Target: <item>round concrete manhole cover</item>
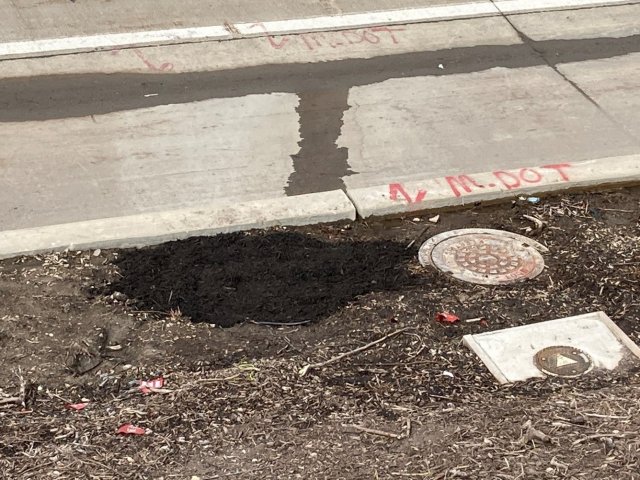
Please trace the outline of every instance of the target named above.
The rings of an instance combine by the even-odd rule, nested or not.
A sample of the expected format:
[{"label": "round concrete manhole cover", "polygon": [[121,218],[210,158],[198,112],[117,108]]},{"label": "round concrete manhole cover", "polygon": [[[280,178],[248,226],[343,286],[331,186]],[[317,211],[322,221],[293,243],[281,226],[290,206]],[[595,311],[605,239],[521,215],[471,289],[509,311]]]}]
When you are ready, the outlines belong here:
[{"label": "round concrete manhole cover", "polygon": [[534,355],[534,363],[539,370],[548,375],[559,377],[571,378],[580,376],[590,371],[593,367],[593,363],[590,357],[583,351],[574,347],[566,346],[552,346],[541,350]]},{"label": "round concrete manhole cover", "polygon": [[424,266],[431,265],[446,273],[450,273],[454,278],[473,283],[489,285],[497,285],[513,283],[536,277],[544,270],[544,260],[539,251],[548,251],[544,246],[526,237],[505,231],[486,229],[462,229],[447,232],[434,236],[422,245],[419,252],[420,263]]}]

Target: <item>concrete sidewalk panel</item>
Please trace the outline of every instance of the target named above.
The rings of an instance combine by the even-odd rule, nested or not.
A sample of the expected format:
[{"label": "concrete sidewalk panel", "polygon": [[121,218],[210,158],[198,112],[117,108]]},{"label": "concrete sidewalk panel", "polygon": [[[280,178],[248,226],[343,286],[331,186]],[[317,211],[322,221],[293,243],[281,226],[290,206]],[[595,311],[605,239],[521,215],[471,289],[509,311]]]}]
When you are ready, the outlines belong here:
[{"label": "concrete sidewalk panel", "polygon": [[[4,7],[7,18],[5,31],[0,34],[0,59],[24,58],[114,49],[229,39],[321,31],[334,31],[343,29],[416,23],[493,15],[614,5],[628,2],[628,0],[506,0],[494,2],[483,0],[452,4],[448,1],[432,0],[425,6],[378,8],[374,11],[357,7],[347,12],[340,8],[330,9],[330,15],[322,15],[326,10],[309,0],[299,8],[283,7],[277,4],[247,10],[256,12],[249,16],[235,5],[203,11],[187,4],[174,8],[170,2],[153,2],[153,8],[150,0],[132,9],[122,0],[123,5],[100,9],[94,5],[69,5],[59,1],[57,6],[43,5],[41,1],[34,5]],[[173,27],[186,24],[184,28]],[[64,22],[55,20],[64,17]],[[164,25],[166,29],[156,29]]]},{"label": "concrete sidewalk panel", "polygon": [[355,209],[343,191],[337,190],[292,197],[287,197],[242,203],[218,203],[200,208],[176,210],[119,217],[0,232],[0,258],[70,249],[142,247],[195,236],[214,235],[222,233],[283,225],[294,226],[355,219]]},{"label": "concrete sidewalk panel", "polygon": [[[564,346],[569,347],[569,353],[572,348],[587,354],[587,359],[596,370],[613,370],[625,367],[620,363],[626,359],[640,359],[640,349],[603,311],[586,314],[477,334],[463,336],[464,344],[475,352],[500,383],[506,384],[538,377],[542,378],[550,374],[536,365],[536,353]],[[556,358],[555,366],[560,367],[577,363],[573,358],[560,356]],[[572,377],[570,369],[565,369],[565,375],[560,374],[561,368],[556,370],[559,376]]]},{"label": "concrete sidewalk panel", "polygon": [[369,187],[347,189],[347,194],[353,202],[359,215],[363,218],[407,213],[515,197],[524,194],[542,193],[586,187],[640,182],[640,154],[620,157],[605,158],[581,162],[572,162],[544,165],[527,168],[507,169],[475,174],[458,174],[436,178],[415,176],[415,180],[399,183],[392,180],[387,184]]},{"label": "concrete sidewalk panel", "polygon": [[[635,137],[640,145],[640,96],[637,92],[640,88],[640,52],[632,54],[604,59],[580,62],[575,62],[558,66],[558,70],[581,89],[628,132]],[[640,7],[636,18],[640,19]]]},{"label": "concrete sidewalk panel", "polygon": [[[359,174],[344,178],[347,187],[357,188],[414,179],[416,174],[425,174],[418,178],[435,178],[459,172],[470,174],[503,169],[523,168],[538,165],[587,161],[593,159],[637,154],[640,150],[638,141],[552,69],[544,65],[510,68],[502,65],[494,68],[443,75],[429,75],[391,79],[350,88],[348,101],[350,108],[345,111],[338,146],[348,148],[350,169]],[[536,62],[528,48],[517,53],[519,61]],[[454,68],[445,61],[442,68],[445,72]],[[613,88],[611,95],[628,94]],[[607,84],[618,85],[612,79]]]},{"label": "concrete sidewalk panel", "polygon": [[590,8],[584,9],[541,12],[526,14],[509,15],[509,20],[520,32],[533,41],[572,39],[589,39],[601,37],[619,38],[640,34],[640,3],[602,8]]}]

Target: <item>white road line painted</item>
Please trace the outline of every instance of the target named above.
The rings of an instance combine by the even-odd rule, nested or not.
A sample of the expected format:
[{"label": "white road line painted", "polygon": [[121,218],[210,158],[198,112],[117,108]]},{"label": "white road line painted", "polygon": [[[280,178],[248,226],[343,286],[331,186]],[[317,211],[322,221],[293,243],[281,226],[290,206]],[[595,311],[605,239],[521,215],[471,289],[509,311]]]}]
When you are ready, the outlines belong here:
[{"label": "white road line painted", "polygon": [[602,6],[608,6],[612,5],[634,3],[633,0],[612,0],[614,1],[602,0],[499,0],[494,3],[499,11],[505,14],[524,13],[540,11],[564,9],[575,9]]},{"label": "white road line painted", "polygon": [[103,50],[196,42],[226,40],[242,38],[359,28],[398,24],[423,23],[437,21],[563,9],[569,9],[637,3],[637,0],[499,0],[494,2],[486,1],[449,5],[316,17],[264,22],[256,22],[225,25],[98,35],[43,39],[27,41],[0,43],[0,60],[87,52]]},{"label": "white road line painted", "polygon": [[20,58],[85,52],[157,45],[181,43],[210,40],[223,40],[233,38],[224,26],[190,28],[110,34],[46,39],[5,43],[0,44],[0,59]]},{"label": "white road line painted", "polygon": [[277,35],[318,31],[359,28],[383,25],[415,23],[462,18],[496,15],[501,14],[492,2],[476,2],[465,4],[383,11],[341,15],[337,16],[317,17],[256,23],[235,24],[236,29],[244,36],[262,36],[267,33]]}]

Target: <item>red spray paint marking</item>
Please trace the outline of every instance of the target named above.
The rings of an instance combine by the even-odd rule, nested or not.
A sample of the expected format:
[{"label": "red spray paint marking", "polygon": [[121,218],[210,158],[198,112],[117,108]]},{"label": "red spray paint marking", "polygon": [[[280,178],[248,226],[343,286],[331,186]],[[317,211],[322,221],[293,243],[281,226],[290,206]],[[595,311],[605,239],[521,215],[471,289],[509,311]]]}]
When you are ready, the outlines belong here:
[{"label": "red spray paint marking", "polygon": [[[404,31],[404,27],[388,27],[383,26],[359,29],[337,31],[319,32],[296,34],[281,37],[278,39],[272,35],[267,35],[266,38],[272,48],[279,50],[291,45],[297,41],[302,42],[307,49],[311,51],[327,47],[332,48],[348,48],[353,45],[364,43],[375,45],[386,43],[399,44],[399,39],[396,33]],[[269,33],[266,27],[263,23],[257,23],[250,26],[259,28],[265,33]]]},{"label": "red spray paint marking", "polygon": [[403,27],[398,26],[394,27],[384,26],[380,26],[376,27],[372,27],[371,30],[373,32],[384,32],[388,33],[391,39],[393,44],[398,44],[399,42],[398,38],[395,36],[394,32],[398,32],[405,31],[405,28]]},{"label": "red spray paint marking", "polygon": [[141,59],[144,64],[151,70],[160,72],[171,71],[174,67],[172,63],[167,62],[163,63],[159,66],[157,66],[146,58],[143,54],[139,49],[133,49],[134,54]]},{"label": "red spray paint marking", "polygon": [[524,168],[519,171],[519,176],[521,180],[527,183],[531,183],[533,184],[538,183],[542,180],[543,176],[537,171],[533,169],[529,168]]},{"label": "red spray paint marking", "polygon": [[[289,42],[291,38],[285,37],[280,41],[277,41],[275,37],[271,35],[267,35],[267,39],[271,46],[275,49],[281,49],[286,46]],[[261,22],[259,23],[251,24],[250,28],[259,27],[263,32],[268,33],[265,25]]]},{"label": "red spray paint marking", "polygon": [[510,190],[517,188],[521,185],[521,182],[517,175],[510,172],[504,171],[494,171],[493,174],[503,186]]},{"label": "red spray paint marking", "polygon": [[473,187],[480,188],[484,188],[484,185],[478,184],[474,179],[467,175],[461,175],[457,176],[449,176],[445,177],[445,179],[449,185],[452,191],[456,197],[460,197],[462,194],[459,189],[460,188],[468,193],[472,192]]},{"label": "red spray paint marking", "polygon": [[554,170],[561,176],[562,180],[566,182],[569,181],[569,177],[567,173],[563,171],[565,170],[563,169],[567,169],[571,167],[571,163],[564,163],[562,164],[553,164],[541,166],[540,168],[548,169],[552,169]]},{"label": "red spray paint marking", "polygon": [[[172,71],[175,66],[171,63],[167,62],[163,63],[159,66],[150,61],[139,49],[127,49],[124,51],[130,51],[142,61],[146,65],[149,70],[160,72]],[[121,49],[111,50],[111,55],[118,55],[122,51]]]},{"label": "red spray paint marking", "polygon": [[398,194],[401,194],[404,199],[410,204],[419,203],[423,201],[426,196],[427,192],[424,190],[419,190],[414,200],[409,194],[408,194],[402,185],[398,183],[394,183],[389,185],[389,194],[392,201],[398,201]]},{"label": "red spray paint marking", "polygon": [[[521,187],[523,183],[530,184],[536,184],[541,182],[544,178],[544,172],[540,172],[539,169],[529,168],[523,168],[518,171],[496,171],[492,174],[498,179],[501,184],[509,190],[515,189]],[[538,167],[541,169],[551,169],[556,171],[564,182],[569,181],[569,176],[564,170],[571,167],[571,165],[567,163],[563,164],[557,164]]]},{"label": "red spray paint marking", "polygon": [[[499,184],[508,190],[516,189],[521,187],[525,184],[537,184],[543,181],[545,177],[545,170],[553,170],[558,174],[563,182],[568,182],[570,178],[567,171],[572,165],[568,163],[546,165],[536,168],[525,168],[510,171],[500,170],[491,172],[498,183],[489,183],[486,185],[481,184],[471,176],[466,174],[454,176],[446,176],[445,179],[455,197],[459,197],[485,188],[495,188]],[[414,200],[407,192],[402,184],[392,182],[389,186],[390,199],[397,202],[399,193],[410,204],[422,202],[426,198],[427,192],[420,189]]]}]

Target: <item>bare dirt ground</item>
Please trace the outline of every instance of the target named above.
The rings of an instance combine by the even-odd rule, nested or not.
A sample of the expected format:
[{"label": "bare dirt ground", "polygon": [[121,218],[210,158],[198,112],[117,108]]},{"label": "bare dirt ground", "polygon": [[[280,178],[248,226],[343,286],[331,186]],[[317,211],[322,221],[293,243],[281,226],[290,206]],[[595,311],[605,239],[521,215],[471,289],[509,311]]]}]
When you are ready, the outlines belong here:
[{"label": "bare dirt ground", "polygon": [[[603,310],[636,342],[640,344],[640,187],[610,192],[545,198],[538,206],[525,202],[443,213],[435,226],[423,218],[275,230],[196,239],[135,251],[73,252],[0,261],[0,433],[0,477],[15,479],[148,479],[403,479],[640,479],[640,370],[633,363],[613,374],[592,373],[576,381],[542,380],[500,387],[478,359],[461,344],[461,335]],[[548,247],[547,268],[537,279],[516,285],[489,288],[461,283],[419,265],[416,253],[421,242],[433,234],[459,227],[499,228],[532,236]],[[322,361],[395,333],[387,339],[363,351],[300,375],[301,366]],[[488,322],[441,324],[434,321],[436,311],[452,311],[463,319],[484,316]],[[138,382],[162,376],[166,383],[160,390],[144,394]],[[144,435],[117,434],[123,423],[139,427]],[[522,215],[536,216],[545,223],[542,231]],[[68,409],[67,404],[85,403],[83,410]]]}]

